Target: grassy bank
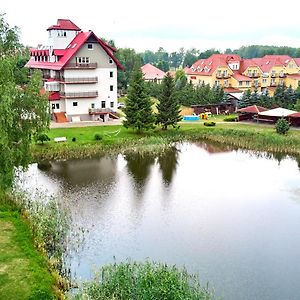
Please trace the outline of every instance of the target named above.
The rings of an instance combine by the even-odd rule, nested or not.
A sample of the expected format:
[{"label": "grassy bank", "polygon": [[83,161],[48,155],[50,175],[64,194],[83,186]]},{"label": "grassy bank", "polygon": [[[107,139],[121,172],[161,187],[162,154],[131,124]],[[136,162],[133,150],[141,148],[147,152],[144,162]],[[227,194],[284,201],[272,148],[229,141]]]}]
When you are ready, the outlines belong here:
[{"label": "grassy bank", "polygon": [[27,223],[21,217],[20,211],[10,198],[0,193],[0,282],[0,300],[15,299],[45,300],[54,299],[54,291],[53,293],[54,280],[47,268],[47,262],[45,257],[37,251],[33,245],[33,240],[32,233]]},{"label": "grassy bank", "polygon": [[[223,124],[219,123],[214,127],[206,127],[202,124],[198,123],[195,124],[180,124],[180,129],[171,129],[167,131],[163,131],[156,129],[139,135],[130,129],[126,129],[121,126],[105,126],[57,129],[50,130],[48,134],[52,140],[43,145],[32,145],[32,152],[35,160],[46,160],[57,159],[80,158],[89,157],[108,152],[113,153],[138,149],[140,151],[151,151],[155,148],[164,147],[172,142],[183,141],[195,141],[204,139],[225,144],[244,149],[274,152],[300,156],[300,130],[290,130],[287,135],[280,135],[276,133],[274,127],[255,124],[227,123]],[[52,138],[63,136],[67,138],[67,142],[55,143]],[[95,134],[101,135],[101,140],[95,140]]]}]

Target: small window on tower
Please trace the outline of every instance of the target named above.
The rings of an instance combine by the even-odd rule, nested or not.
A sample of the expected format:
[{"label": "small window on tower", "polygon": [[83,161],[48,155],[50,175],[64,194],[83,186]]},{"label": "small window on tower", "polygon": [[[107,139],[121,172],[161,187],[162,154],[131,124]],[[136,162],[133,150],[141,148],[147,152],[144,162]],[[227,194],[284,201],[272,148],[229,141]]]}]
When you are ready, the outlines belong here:
[{"label": "small window on tower", "polygon": [[109,58],[109,63],[112,64],[113,62],[112,58]]},{"label": "small window on tower", "polygon": [[110,85],[110,91],[113,91],[113,85]]},{"label": "small window on tower", "polygon": [[110,71],[110,78],[114,77],[113,76],[113,71]]},{"label": "small window on tower", "polygon": [[88,44],[88,48],[89,50],[93,50],[93,44]]}]

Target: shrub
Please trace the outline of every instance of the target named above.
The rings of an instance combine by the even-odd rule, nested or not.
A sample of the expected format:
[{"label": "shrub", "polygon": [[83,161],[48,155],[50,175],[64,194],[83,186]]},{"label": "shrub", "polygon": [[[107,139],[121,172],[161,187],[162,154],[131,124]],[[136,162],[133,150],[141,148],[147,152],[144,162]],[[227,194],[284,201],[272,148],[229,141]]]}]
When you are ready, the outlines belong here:
[{"label": "shrub", "polygon": [[94,139],[98,141],[101,140],[102,140],[102,136],[98,133],[97,132],[94,136]]},{"label": "shrub", "polygon": [[216,123],[212,121],[206,121],[208,122],[204,122],[204,126],[206,126],[211,127],[216,125]]},{"label": "shrub", "polygon": [[75,299],[82,299],[83,294],[88,299],[94,300],[99,299],[120,299],[124,300],[139,299],[149,300],[154,299],[166,300],[170,299],[209,300],[214,297],[207,287],[201,287],[197,276],[189,275],[185,269],[179,269],[174,266],[168,266],[165,264],[154,263],[146,261],[145,263],[132,262],[126,262],[104,266],[95,275],[93,281],[85,284]]},{"label": "shrub", "polygon": [[277,133],[282,134],[286,134],[288,131],[290,126],[288,121],[286,119],[282,118],[281,118],[276,122],[275,126],[276,130]]},{"label": "shrub", "polygon": [[47,134],[43,133],[39,134],[36,138],[36,141],[39,142],[41,142],[43,144],[45,143],[43,142],[50,141],[50,139]]},{"label": "shrub", "polygon": [[76,142],[76,137],[73,137],[72,140],[72,142]]},{"label": "shrub", "polygon": [[237,121],[237,117],[235,116],[229,116],[225,117],[223,121],[228,122],[236,122]]}]

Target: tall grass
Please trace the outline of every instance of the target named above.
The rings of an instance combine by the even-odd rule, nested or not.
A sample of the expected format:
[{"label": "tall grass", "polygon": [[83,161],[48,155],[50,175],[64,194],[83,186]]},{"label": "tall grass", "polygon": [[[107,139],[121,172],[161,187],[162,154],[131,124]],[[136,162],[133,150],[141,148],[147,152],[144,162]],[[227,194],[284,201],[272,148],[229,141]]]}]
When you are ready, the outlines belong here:
[{"label": "tall grass", "polygon": [[179,269],[174,266],[168,266],[164,264],[147,261],[143,263],[135,262],[128,262],[116,263],[104,266],[96,273],[92,281],[85,283],[78,294],[74,299],[106,300],[110,299],[121,300],[173,300],[187,299],[190,300],[209,300],[213,299],[213,294],[208,287],[202,287],[197,276],[188,274],[186,269]]}]

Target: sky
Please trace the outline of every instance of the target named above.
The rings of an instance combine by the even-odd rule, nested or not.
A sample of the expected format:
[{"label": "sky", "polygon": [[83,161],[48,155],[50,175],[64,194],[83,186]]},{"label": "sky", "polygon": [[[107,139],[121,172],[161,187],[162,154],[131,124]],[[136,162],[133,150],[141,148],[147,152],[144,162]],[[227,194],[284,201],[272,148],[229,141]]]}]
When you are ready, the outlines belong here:
[{"label": "sky", "polygon": [[239,0],[191,0],[187,1],[171,0],[116,0],[110,1],[92,0],[78,1],[62,0],[40,1],[32,0],[28,1],[20,0],[1,0],[0,13],[5,13],[5,20],[12,26],[18,26],[21,30],[21,40],[25,45],[34,47],[38,44],[46,44],[48,35],[46,29],[50,26],[56,24],[58,18],[71,20],[84,31],[91,30],[98,36],[114,40],[117,47],[128,47],[140,52],[147,50],[156,50],[161,47],[170,52],[178,50],[182,47],[186,49],[195,48],[203,51],[207,49],[214,48],[222,51],[228,48],[234,49],[252,44],[300,47],[299,5],[297,0],[274,1],[266,0],[253,0],[247,1]]}]

